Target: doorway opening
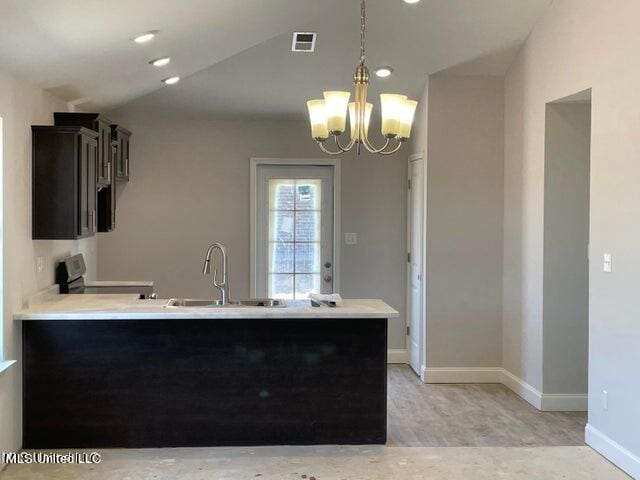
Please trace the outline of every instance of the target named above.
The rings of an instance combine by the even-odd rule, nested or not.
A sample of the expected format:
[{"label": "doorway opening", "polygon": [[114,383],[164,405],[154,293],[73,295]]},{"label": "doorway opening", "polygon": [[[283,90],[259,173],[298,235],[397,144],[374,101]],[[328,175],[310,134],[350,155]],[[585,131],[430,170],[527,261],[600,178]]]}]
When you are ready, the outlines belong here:
[{"label": "doorway opening", "polygon": [[[563,403],[557,407],[564,410],[587,411],[588,373],[589,291],[589,232],[591,121],[591,89],[546,104],[544,197],[543,350],[543,394],[562,395]],[[550,404],[547,409],[555,409]]]}]

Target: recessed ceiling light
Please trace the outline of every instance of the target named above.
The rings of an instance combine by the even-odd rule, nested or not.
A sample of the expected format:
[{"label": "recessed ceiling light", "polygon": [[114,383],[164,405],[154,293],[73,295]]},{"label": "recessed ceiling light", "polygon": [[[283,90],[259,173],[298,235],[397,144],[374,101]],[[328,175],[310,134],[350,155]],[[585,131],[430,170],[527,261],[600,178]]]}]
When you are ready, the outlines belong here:
[{"label": "recessed ceiling light", "polygon": [[133,42],[140,44],[148,42],[152,40],[158,32],[156,31],[150,31],[141,34],[133,38]]},{"label": "recessed ceiling light", "polygon": [[388,66],[384,66],[376,69],[375,68],[375,73],[377,77],[384,78],[389,77],[393,72],[393,68]]},{"label": "recessed ceiling light", "polygon": [[168,85],[172,85],[177,83],[180,81],[180,77],[178,76],[174,76],[162,80],[162,82]]},{"label": "recessed ceiling light", "polygon": [[410,4],[414,4],[419,2],[421,0],[404,0],[405,3]]},{"label": "recessed ceiling light", "polygon": [[172,58],[168,57],[163,57],[150,61],[149,63],[154,66],[157,67],[163,67],[169,64]]}]

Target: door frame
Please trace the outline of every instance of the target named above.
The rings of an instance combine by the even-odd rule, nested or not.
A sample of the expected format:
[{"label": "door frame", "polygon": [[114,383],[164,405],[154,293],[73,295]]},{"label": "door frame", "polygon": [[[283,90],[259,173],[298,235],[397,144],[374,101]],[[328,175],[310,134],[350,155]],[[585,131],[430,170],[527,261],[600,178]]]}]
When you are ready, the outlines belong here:
[{"label": "door frame", "polygon": [[250,296],[255,298],[257,290],[257,268],[256,259],[257,237],[257,179],[259,166],[329,166],[333,168],[333,264],[333,288],[335,292],[340,292],[341,260],[340,250],[341,240],[341,163],[340,158],[326,159],[280,158],[271,158],[251,157],[250,162]]},{"label": "door frame", "polygon": [[[427,209],[427,161],[422,150],[413,154],[409,155],[407,162],[407,183],[411,178],[411,163],[415,161],[422,160],[423,164],[423,190],[421,247],[422,271],[422,280],[420,284],[421,307],[420,318],[421,336],[419,357],[420,369],[419,376],[422,382],[425,382],[427,339],[426,335],[427,329],[426,287],[427,277],[426,273],[427,257],[426,241]],[[407,253],[411,251],[411,225],[410,216],[411,196],[407,187]],[[411,297],[410,280],[411,282],[409,261],[407,263],[406,275],[407,279],[406,306],[406,311],[410,314]],[[405,343],[407,350],[407,363],[410,363],[409,337],[405,336]],[[406,321],[408,326],[410,319],[408,314]]]}]

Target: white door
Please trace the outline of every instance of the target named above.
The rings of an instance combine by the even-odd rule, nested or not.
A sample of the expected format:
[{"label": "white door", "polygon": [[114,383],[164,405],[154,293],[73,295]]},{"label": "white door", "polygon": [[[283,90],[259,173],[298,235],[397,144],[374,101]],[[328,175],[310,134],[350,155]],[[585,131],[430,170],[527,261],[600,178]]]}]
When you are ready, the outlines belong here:
[{"label": "white door", "polygon": [[423,344],[424,340],[423,329],[424,304],[423,299],[423,276],[424,214],[424,163],[422,157],[409,162],[408,175],[409,179],[408,184],[408,279],[409,288],[408,297],[408,343],[411,366],[420,376],[421,372]]},{"label": "white door", "polygon": [[333,187],[333,166],[258,165],[256,184],[256,296],[283,299],[306,299],[309,293],[333,293],[334,196]]}]

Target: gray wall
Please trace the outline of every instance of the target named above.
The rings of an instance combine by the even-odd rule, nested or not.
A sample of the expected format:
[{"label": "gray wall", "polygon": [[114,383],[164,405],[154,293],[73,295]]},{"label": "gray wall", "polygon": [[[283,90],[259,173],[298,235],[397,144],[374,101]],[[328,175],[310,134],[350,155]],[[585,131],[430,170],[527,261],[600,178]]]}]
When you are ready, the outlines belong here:
[{"label": "gray wall", "polygon": [[[95,238],[78,241],[32,241],[31,233],[31,124],[51,125],[53,111],[67,111],[65,103],[24,81],[0,72],[0,115],[3,119],[4,141],[3,153],[4,193],[4,247],[3,336],[4,359],[21,359],[21,331],[19,323],[14,323],[12,316],[14,312],[22,308],[24,300],[29,296],[54,283],[54,266],[57,259],[80,252],[85,254],[89,277],[95,277],[97,243]],[[15,451],[21,447],[22,434],[21,385],[21,363],[0,375],[0,416],[2,423],[0,430],[0,451]],[[39,255],[43,257],[44,271],[39,274],[36,270],[36,259]]]},{"label": "gray wall", "polygon": [[[131,172],[131,180],[118,194],[117,227],[115,232],[99,236],[99,275],[101,279],[148,279],[156,281],[159,296],[212,296],[211,283],[200,274],[205,249],[215,239],[228,245],[231,266],[230,279],[232,295],[246,297],[249,293],[249,157],[317,158],[322,156],[310,137],[306,121],[278,121],[260,120],[244,121],[164,117],[150,114],[134,103],[108,115],[133,130]],[[406,162],[404,153],[385,158],[366,155],[358,159],[352,154],[344,155],[342,161],[342,232],[358,232],[359,242],[356,246],[342,245],[341,293],[348,298],[381,298],[401,312],[401,317],[390,322],[390,348],[405,349],[406,262]]]},{"label": "gray wall", "polygon": [[[589,427],[640,457],[640,412],[638,370],[640,363],[640,297],[637,290],[640,273],[640,172],[638,130],[640,123],[640,64],[636,61],[640,40],[637,20],[640,16],[640,3],[626,0],[556,0],[538,23],[508,72],[505,82],[505,237],[504,278],[504,366],[537,389],[542,389],[543,283],[545,104],[592,87],[590,248],[589,355]],[[613,254],[613,273],[602,272],[602,258],[605,251]],[[600,400],[602,390],[608,390],[609,408],[605,410]],[[599,442],[601,448],[615,449],[615,443]]]},{"label": "gray wall", "polygon": [[414,147],[416,151],[426,150],[427,174],[427,220],[426,225],[427,273],[426,277],[427,297],[427,367],[493,367],[501,365],[502,353],[502,274],[503,162],[503,104],[504,94],[502,77],[433,75],[429,77],[425,93],[428,109],[418,111]]},{"label": "gray wall", "polygon": [[590,103],[555,103],[547,105],[546,116],[545,148],[544,245],[543,363],[543,385],[545,393],[587,393],[588,357],[588,286],[589,188],[591,109]]}]

